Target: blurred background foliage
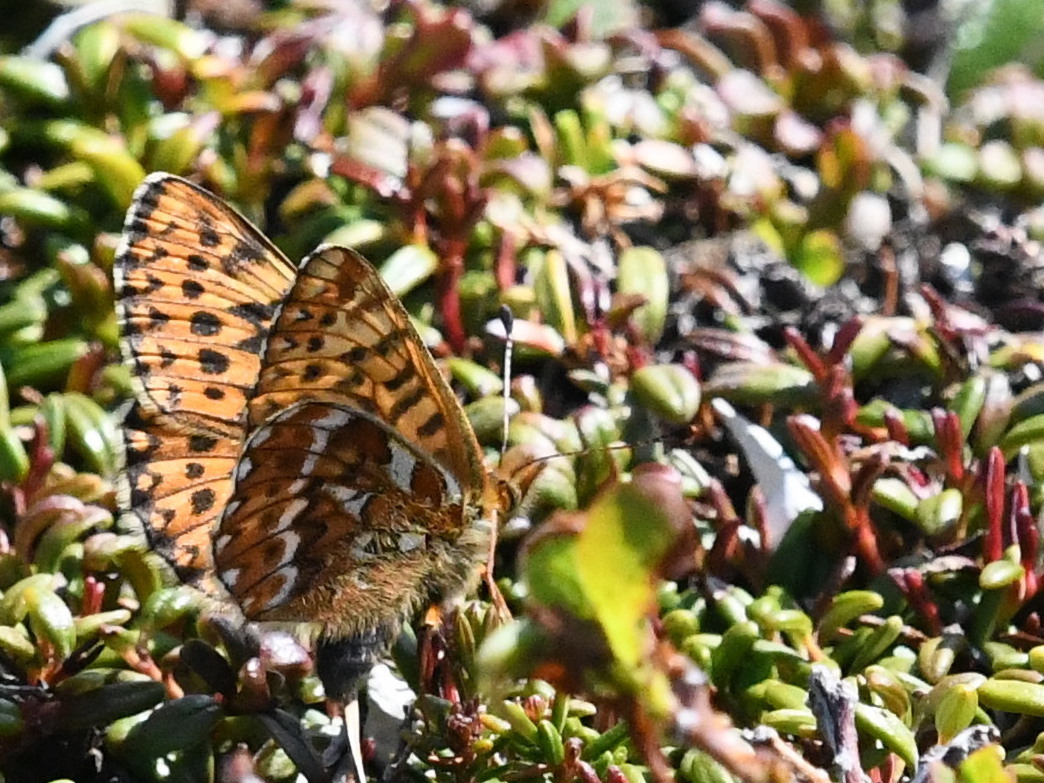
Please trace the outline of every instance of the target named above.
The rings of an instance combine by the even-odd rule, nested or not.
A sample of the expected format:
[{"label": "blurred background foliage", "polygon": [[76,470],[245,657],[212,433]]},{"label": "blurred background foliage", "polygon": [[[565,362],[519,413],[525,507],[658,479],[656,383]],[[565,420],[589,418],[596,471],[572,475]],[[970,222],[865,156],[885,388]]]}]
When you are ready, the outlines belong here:
[{"label": "blurred background foliage", "polygon": [[[337,734],[305,643],[282,632],[244,634],[174,581],[118,518],[119,412],[133,385],[119,359],[111,269],[125,211],[145,174],[159,169],[190,177],[233,202],[295,260],[324,240],[355,246],[380,267],[451,378],[490,460],[509,473],[546,461],[522,511],[504,527],[496,563],[500,600],[483,592],[437,625],[409,630],[370,682],[365,752],[369,773],[397,780],[712,783],[731,780],[1040,781],[1044,703],[1040,524],[1044,482],[1044,210],[1044,105],[1038,0],[813,2],[478,2],[188,2],[169,9],[115,1],[68,6],[29,3],[6,15],[0,34],[0,593],[0,773],[9,781],[319,780]],[[514,313],[518,371],[510,383],[508,450],[500,454],[502,303]]]}]

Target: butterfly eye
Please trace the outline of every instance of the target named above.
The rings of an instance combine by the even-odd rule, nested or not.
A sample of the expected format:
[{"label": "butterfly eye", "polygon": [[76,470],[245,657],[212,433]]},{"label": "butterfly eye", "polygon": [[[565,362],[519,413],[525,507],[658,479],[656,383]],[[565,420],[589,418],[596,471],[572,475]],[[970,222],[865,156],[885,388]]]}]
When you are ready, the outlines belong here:
[{"label": "butterfly eye", "polygon": [[498,479],[496,488],[497,496],[497,500],[496,507],[503,519],[509,517],[518,506],[521,499],[521,495],[516,486],[508,479]]},{"label": "butterfly eye", "polygon": [[501,470],[505,471],[497,479],[496,489],[498,498],[497,506],[503,517],[508,517],[520,507],[527,495],[533,483],[547,464],[547,459],[541,458],[530,460],[509,468],[507,464],[501,464]]}]

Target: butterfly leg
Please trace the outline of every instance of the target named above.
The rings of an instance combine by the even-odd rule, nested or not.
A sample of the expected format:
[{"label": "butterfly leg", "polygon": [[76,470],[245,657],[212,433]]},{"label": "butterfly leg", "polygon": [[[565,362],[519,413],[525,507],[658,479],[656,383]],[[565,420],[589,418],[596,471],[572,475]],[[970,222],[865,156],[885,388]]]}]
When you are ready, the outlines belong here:
[{"label": "butterfly leg", "polygon": [[500,521],[498,512],[492,524],[486,563],[482,569],[482,578],[489,592],[491,601],[497,613],[503,622],[507,622],[512,618],[512,614],[502,593],[496,583],[494,575],[494,570],[496,547]]}]

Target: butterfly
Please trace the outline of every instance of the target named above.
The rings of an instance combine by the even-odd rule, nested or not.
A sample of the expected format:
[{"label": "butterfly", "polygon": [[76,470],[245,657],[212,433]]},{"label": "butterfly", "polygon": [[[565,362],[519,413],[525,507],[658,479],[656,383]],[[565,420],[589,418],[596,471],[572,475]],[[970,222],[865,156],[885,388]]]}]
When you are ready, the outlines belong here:
[{"label": "butterfly", "polygon": [[400,303],[371,265],[351,249],[321,245],[295,271],[284,255],[241,215],[208,191],[170,174],[154,174],[140,186],[128,213],[114,271],[124,359],[136,379],[136,401],[126,420],[126,486],[120,498],[149,541],[183,579],[234,602],[247,620],[307,623],[322,627],[317,668],[330,697],[346,699],[406,618],[423,605],[471,588],[487,555],[495,518],[510,506],[516,493],[486,471],[480,447],[460,404]]}]

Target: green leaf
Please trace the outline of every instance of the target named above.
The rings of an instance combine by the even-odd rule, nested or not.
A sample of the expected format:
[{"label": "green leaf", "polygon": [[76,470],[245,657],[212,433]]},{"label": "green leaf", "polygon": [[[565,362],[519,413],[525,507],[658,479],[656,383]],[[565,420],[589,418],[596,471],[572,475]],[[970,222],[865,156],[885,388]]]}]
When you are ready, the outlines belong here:
[{"label": "green leaf", "polygon": [[590,619],[593,615],[593,608],[588,602],[578,573],[577,560],[577,538],[571,535],[548,535],[533,543],[528,551],[524,564],[524,577],[533,599],[546,606],[562,608],[579,618]]},{"label": "green leaf", "polygon": [[794,260],[795,264],[807,277],[818,285],[831,286],[839,280],[844,271],[845,264],[840,241],[834,231],[824,230],[816,230],[808,233],[803,239]]},{"label": "green leaf", "polygon": [[1004,768],[1002,755],[996,746],[988,746],[980,749],[970,755],[958,768],[960,780],[964,783],[1010,783],[1012,777]]},{"label": "green leaf", "polygon": [[916,768],[918,760],[918,752],[916,742],[912,732],[898,717],[886,710],[860,703],[856,705],[856,724],[859,731],[878,740],[889,750],[897,754],[910,768]]},{"label": "green leaf", "polygon": [[572,19],[585,6],[590,7],[592,31],[596,36],[607,35],[615,31],[631,29],[639,22],[635,4],[629,0],[625,2],[617,0],[554,0],[548,4],[544,20],[553,27],[560,27]]},{"label": "green leaf", "polygon": [[381,276],[396,295],[401,297],[429,279],[439,268],[439,258],[427,245],[414,244],[403,246],[390,255],[381,266]]},{"label": "green leaf", "polygon": [[205,694],[189,694],[179,699],[163,703],[152,712],[147,719],[135,726],[129,733],[122,750],[126,755],[157,758],[177,750],[197,746],[208,738],[214,726],[223,714],[223,709],[213,696]]},{"label": "green leaf", "polygon": [[666,516],[634,487],[622,486],[598,499],[590,510],[587,523],[575,545],[577,576],[616,657],[625,666],[636,667],[646,654],[643,628],[655,603],[655,577],[658,567],[674,540],[675,533]]},{"label": "green leaf", "polygon": [[566,258],[558,250],[552,250],[545,255],[535,274],[534,290],[540,311],[546,322],[557,330],[569,345],[575,343],[578,336],[575,310],[573,304]]},{"label": "green leaf", "polygon": [[1039,74],[1044,70],[1044,58],[1041,54],[1041,44],[1044,39],[1044,19],[1041,15],[1038,0],[992,0],[985,3],[975,4],[975,12],[967,14],[958,35],[953,38],[956,44],[950,69],[947,91],[951,98],[982,82],[992,68],[1014,61],[1022,62]]},{"label": "green leaf", "polygon": [[636,397],[643,406],[665,420],[675,424],[686,424],[696,416],[701,400],[701,390],[698,382],[692,373],[682,365],[674,364],[650,365],[636,370],[632,376],[631,385]]},{"label": "green leaf", "polygon": [[631,247],[622,251],[619,258],[617,277],[617,288],[620,293],[642,295],[647,302],[633,312],[632,319],[641,334],[650,345],[655,345],[662,336],[669,303],[669,282],[665,259],[657,249],[649,247]]},{"label": "green leaf", "polygon": [[979,687],[978,694],[980,704],[989,709],[1039,717],[1044,715],[1044,685],[1013,679],[990,678]]}]

